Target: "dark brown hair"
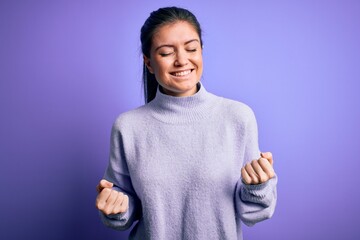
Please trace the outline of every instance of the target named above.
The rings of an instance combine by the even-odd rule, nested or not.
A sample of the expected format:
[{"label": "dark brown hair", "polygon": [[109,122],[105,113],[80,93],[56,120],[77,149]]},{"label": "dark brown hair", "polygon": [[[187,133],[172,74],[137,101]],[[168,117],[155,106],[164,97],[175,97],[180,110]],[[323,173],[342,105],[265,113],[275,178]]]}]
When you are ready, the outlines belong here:
[{"label": "dark brown hair", "polygon": [[[153,36],[158,28],[163,26],[167,24],[173,23],[177,21],[185,21],[191,24],[199,35],[201,47],[203,45],[202,38],[202,33],[200,25],[194,14],[193,14],[188,10],[182,8],[174,7],[165,7],[152,12],[145,22],[141,29],[141,37],[140,35],[142,52],[146,57],[150,58],[150,51],[151,49]],[[158,83],[155,78],[155,75],[149,72],[144,62],[143,67],[143,83],[145,102],[147,103],[154,99],[155,97],[158,86]]]}]

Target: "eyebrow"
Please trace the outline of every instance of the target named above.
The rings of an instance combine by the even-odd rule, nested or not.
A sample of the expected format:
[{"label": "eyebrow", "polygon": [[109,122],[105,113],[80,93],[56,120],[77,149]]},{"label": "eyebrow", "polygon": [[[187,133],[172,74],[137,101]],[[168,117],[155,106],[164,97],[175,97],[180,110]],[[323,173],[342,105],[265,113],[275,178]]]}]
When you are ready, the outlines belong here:
[{"label": "eyebrow", "polygon": [[[174,45],[166,44],[158,46],[155,50],[156,51],[161,48],[164,47],[174,47]],[[195,41],[199,42],[199,40],[197,39],[192,39],[190,40],[185,42],[184,45],[186,45],[190,43]]]}]

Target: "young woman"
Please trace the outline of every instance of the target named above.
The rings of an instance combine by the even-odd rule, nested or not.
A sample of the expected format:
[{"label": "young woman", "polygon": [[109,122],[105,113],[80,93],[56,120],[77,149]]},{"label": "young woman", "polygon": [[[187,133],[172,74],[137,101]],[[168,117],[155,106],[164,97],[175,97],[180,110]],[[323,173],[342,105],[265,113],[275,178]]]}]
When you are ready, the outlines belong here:
[{"label": "young woman", "polygon": [[155,10],[145,22],[141,30],[141,40],[144,63],[144,71],[143,75],[146,104],[138,108],[120,115],[112,127],[110,160],[104,177],[97,186],[98,194],[96,204],[103,222],[108,226],[120,230],[128,229],[135,223],[130,235],[129,239],[154,239],[158,240],[197,239],[242,239],[241,221],[250,226],[273,215],[276,203],[276,188],[277,178],[273,168],[272,153],[259,153],[256,119],[251,109],[243,103],[216,96],[207,91],[200,80],[203,69],[201,28],[195,16],[186,9],[171,7]]}]

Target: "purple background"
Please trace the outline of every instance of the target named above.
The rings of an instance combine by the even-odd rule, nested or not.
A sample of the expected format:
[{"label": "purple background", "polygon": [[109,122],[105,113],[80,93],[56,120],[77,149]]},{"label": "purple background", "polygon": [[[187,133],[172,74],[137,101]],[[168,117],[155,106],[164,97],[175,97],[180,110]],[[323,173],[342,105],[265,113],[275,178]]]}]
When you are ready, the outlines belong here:
[{"label": "purple background", "polygon": [[314,239],[360,239],[360,232],[357,220],[359,216],[360,122],[360,1],[353,0],[321,1],[277,1],[273,0],[197,2],[191,0],[175,2],[167,1],[79,1],[9,1],[0,1],[0,156],[1,162],[0,239],[126,239],[128,232],[118,232],[102,226],[94,205],[96,195],[95,187],[104,172],[108,157],[110,128],[117,115],[143,104],[141,85],[141,59],[139,37],[139,30],[151,11],[163,6],[176,5],[189,8],[198,18],[204,30],[204,69],[203,82],[207,89],[215,94],[245,102],[253,108],[258,119],[260,148],[264,151],[272,151],[275,157],[275,167],[279,177],[277,210],[272,219],[244,230],[245,239],[289,240]]}]

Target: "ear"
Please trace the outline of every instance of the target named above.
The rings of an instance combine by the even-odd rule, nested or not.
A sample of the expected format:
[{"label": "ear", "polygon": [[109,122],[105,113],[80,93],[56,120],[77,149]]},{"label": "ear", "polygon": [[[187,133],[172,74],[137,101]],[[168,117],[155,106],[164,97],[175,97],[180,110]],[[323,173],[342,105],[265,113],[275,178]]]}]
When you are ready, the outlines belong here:
[{"label": "ear", "polygon": [[153,68],[151,67],[151,63],[150,58],[149,58],[144,55],[143,56],[144,64],[145,64],[147,68],[150,73],[154,74]]}]

